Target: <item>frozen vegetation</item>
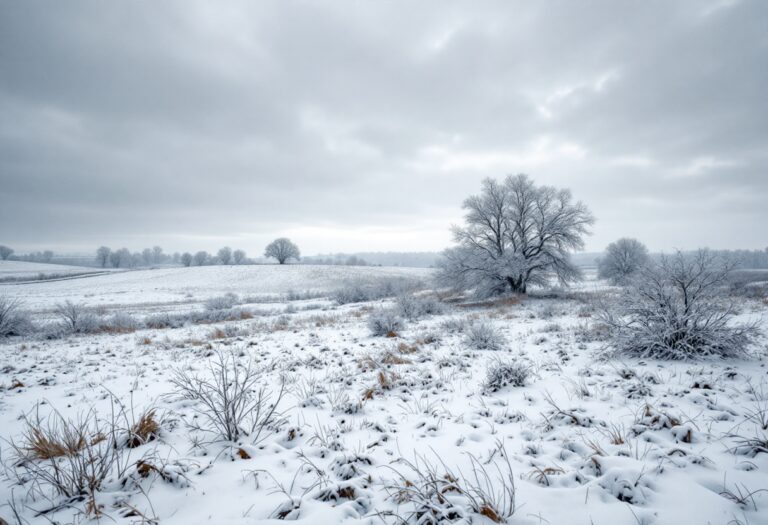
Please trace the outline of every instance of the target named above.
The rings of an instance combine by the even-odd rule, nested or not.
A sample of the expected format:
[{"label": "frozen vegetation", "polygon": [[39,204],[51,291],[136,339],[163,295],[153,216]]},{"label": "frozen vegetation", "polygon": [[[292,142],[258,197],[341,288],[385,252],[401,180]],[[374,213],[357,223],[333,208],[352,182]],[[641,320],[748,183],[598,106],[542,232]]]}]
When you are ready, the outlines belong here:
[{"label": "frozen vegetation", "polygon": [[[433,288],[430,270],[278,265],[181,268],[126,272],[63,281],[0,285],[5,323],[21,333],[0,339],[0,436],[2,443],[1,517],[9,523],[274,523],[290,520],[314,524],[356,523],[685,524],[768,524],[768,376],[766,372],[766,295],[736,293],[725,284],[700,296],[696,312],[709,312],[713,301],[727,310],[728,325],[749,327],[749,338],[735,340],[739,351],[675,358],[637,350],[642,337],[632,337],[632,327],[604,317],[606,308],[629,308],[624,290],[593,278],[570,290],[542,289],[485,300]],[[649,281],[638,284],[650,293],[667,293],[668,284]],[[670,324],[681,319],[666,316],[653,321]],[[682,271],[673,257],[662,263]]]}]

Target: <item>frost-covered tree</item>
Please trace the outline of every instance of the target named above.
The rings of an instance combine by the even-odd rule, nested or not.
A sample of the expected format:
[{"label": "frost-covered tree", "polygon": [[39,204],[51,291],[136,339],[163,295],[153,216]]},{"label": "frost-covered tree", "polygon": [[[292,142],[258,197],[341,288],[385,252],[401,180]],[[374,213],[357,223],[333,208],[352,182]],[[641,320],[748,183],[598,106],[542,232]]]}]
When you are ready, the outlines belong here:
[{"label": "frost-covered tree", "polygon": [[233,256],[234,264],[241,264],[245,261],[246,257],[246,252],[240,249],[233,251]]},{"label": "frost-covered tree", "polygon": [[205,265],[208,260],[209,260],[210,256],[207,251],[199,251],[195,253],[194,258],[193,256],[195,265],[200,266]]},{"label": "frost-covered tree", "polygon": [[192,266],[191,265],[193,261],[193,257],[191,253],[187,252],[184,252],[180,257],[180,262],[186,267]]},{"label": "frost-covered tree", "polygon": [[112,252],[110,248],[105,246],[102,246],[97,249],[96,256],[96,260],[99,265],[103,268],[107,266],[110,261],[110,257]]},{"label": "frost-covered tree", "polygon": [[54,256],[54,252],[50,250],[46,250],[42,252],[41,257],[41,261],[45,263],[50,263]]},{"label": "frost-covered tree", "polygon": [[146,248],[141,252],[140,261],[142,263],[146,266],[150,266],[152,264],[153,260],[153,254],[151,249],[150,248]]},{"label": "frost-covered tree", "polygon": [[0,259],[5,260],[7,260],[14,252],[14,250],[9,247],[4,245],[0,245]]},{"label": "frost-covered tree", "polygon": [[287,238],[278,238],[268,245],[265,250],[265,257],[278,259],[279,264],[283,264],[290,259],[300,260],[300,251],[296,244],[295,244]]},{"label": "frost-covered tree", "polygon": [[628,238],[621,238],[607,246],[605,254],[598,262],[598,277],[602,279],[606,279],[617,285],[624,285],[643,267],[647,264],[649,260],[648,251],[645,245],[636,239]]},{"label": "frost-covered tree", "polygon": [[163,249],[159,246],[154,246],[152,249],[152,259],[154,264],[159,264],[163,262]]},{"label": "frost-covered tree", "polygon": [[623,290],[616,303],[604,305],[599,318],[609,329],[612,347],[620,354],[649,358],[675,359],[675,360],[714,356],[725,358],[746,354],[758,331],[755,325],[733,323],[735,308],[724,292],[733,263],[705,249],[694,253],[678,252],[671,256],[663,256],[640,269],[630,285]]},{"label": "frost-covered tree", "polygon": [[473,289],[478,296],[490,296],[506,292],[525,293],[530,285],[545,285],[555,276],[563,285],[581,278],[579,270],[570,260],[569,251],[583,249],[583,237],[589,233],[588,228],[595,220],[583,202],[572,202],[571,191],[547,186],[536,186],[527,175],[517,175],[498,181],[490,178],[483,181],[481,193],[464,200],[466,226],[452,228],[456,246],[445,251],[438,265],[438,279],[447,286],[464,290]]},{"label": "frost-covered tree", "polygon": [[128,267],[131,263],[131,259],[132,257],[130,251],[126,248],[122,248],[118,250],[111,252],[109,257],[111,265],[115,268],[124,267]]},{"label": "frost-covered tree", "polygon": [[222,247],[218,252],[218,258],[221,264],[225,265],[229,265],[232,260],[232,252],[231,248],[227,247]]}]

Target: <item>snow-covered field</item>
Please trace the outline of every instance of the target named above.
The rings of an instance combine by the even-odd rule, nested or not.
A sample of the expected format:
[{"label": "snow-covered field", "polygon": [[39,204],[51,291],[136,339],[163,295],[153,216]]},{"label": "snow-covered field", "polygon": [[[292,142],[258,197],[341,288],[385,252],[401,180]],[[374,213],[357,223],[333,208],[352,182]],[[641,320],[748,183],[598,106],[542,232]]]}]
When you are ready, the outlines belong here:
[{"label": "snow-covered field", "polygon": [[66,300],[93,306],[114,307],[151,306],[200,303],[212,297],[234,292],[242,296],[264,296],[285,294],[289,292],[327,292],[339,287],[347,280],[385,278],[428,278],[432,270],[423,268],[322,266],[302,265],[246,265],[242,266],[209,266],[182,268],[169,268],[129,271],[78,279],[11,285],[0,285],[0,293],[21,299],[31,307],[44,309]]},{"label": "snow-covered field", "polygon": [[[329,300],[285,301],[250,319],[114,334],[76,335],[56,340],[26,339],[0,343],[0,434],[5,472],[0,488],[0,517],[11,523],[103,523],[224,524],[277,523],[287,519],[315,525],[342,523],[480,523],[632,525],[768,524],[768,370],[766,358],[689,363],[603,358],[601,333],[594,319],[594,298],[606,286],[592,280],[569,294],[476,304],[444,304],[442,312],[414,316],[386,337],[372,336],[367,319],[394,300],[338,305]],[[96,306],[133,305],[133,309],[180,302],[186,306],[232,291],[240,296],[311,290],[327,293],[353,279],[388,277],[429,277],[429,270],[382,268],[248,266],[139,271],[67,281],[0,287],[0,293],[16,294],[32,309],[46,309],[65,299]],[[121,472],[111,475],[94,498],[57,494],[16,460],[11,441],[23,448],[26,418],[57,413],[74,420],[96,413],[104,425],[120,402],[127,408],[117,422]],[[252,364],[258,378],[254,386],[272,394],[267,406],[285,389],[275,417],[258,436],[250,431],[231,442],[219,438],[200,403],[180,395],[172,380],[181,374],[211,379],[211,367],[221,358]],[[484,387],[488,367],[500,361],[529,372],[522,386]],[[130,443],[127,429],[149,408],[161,427],[146,443]],[[744,299],[740,316],[768,322],[764,302]],[[513,508],[502,500],[514,488],[514,512],[509,518],[497,512]],[[91,433],[82,449],[96,448],[105,436]]]},{"label": "snow-covered field", "polygon": [[93,268],[77,266],[63,265],[7,260],[0,260],[0,284],[4,281],[17,281],[29,279],[35,279],[55,277],[62,277],[115,271],[110,269]]}]

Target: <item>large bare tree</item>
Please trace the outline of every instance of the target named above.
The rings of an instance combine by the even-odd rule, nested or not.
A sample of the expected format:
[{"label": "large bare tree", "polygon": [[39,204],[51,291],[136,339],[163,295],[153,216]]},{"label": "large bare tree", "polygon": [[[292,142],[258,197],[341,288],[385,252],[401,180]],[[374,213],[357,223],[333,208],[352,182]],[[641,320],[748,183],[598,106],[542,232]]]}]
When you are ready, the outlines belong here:
[{"label": "large bare tree", "polygon": [[488,296],[508,292],[525,293],[531,284],[546,285],[554,277],[564,284],[579,279],[580,271],[570,262],[569,251],[583,249],[583,239],[594,220],[592,215],[582,202],[572,202],[571,191],[547,186],[537,186],[527,175],[517,175],[498,181],[490,178],[483,181],[481,193],[464,200],[465,226],[452,228],[456,246],[445,251],[439,265],[438,278],[445,284],[457,289],[473,289],[479,296]]},{"label": "large bare tree", "polygon": [[265,250],[265,257],[278,259],[279,264],[283,264],[290,259],[298,260],[300,257],[300,251],[296,244],[295,244],[287,238],[278,238],[268,245]]}]

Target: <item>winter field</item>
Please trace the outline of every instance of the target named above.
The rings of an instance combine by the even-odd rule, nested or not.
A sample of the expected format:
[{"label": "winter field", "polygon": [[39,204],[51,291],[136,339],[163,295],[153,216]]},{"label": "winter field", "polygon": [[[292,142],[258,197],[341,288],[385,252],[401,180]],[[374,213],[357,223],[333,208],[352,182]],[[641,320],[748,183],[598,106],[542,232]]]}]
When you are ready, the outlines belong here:
[{"label": "winter field", "polygon": [[[317,525],[344,523],[482,523],[618,525],[768,524],[768,315],[768,302],[762,297],[738,297],[738,319],[758,322],[764,331],[758,344],[762,357],[688,362],[611,357],[595,310],[616,290],[588,273],[588,280],[571,289],[481,302],[432,292],[428,269],[278,265],[272,266],[217,266],[130,271],[53,281],[0,283],[0,296],[17,298],[38,322],[69,323],[71,331],[0,339],[0,449],[4,468],[0,490],[0,523],[107,523],[218,524],[277,523],[290,520]],[[41,270],[31,263],[2,263],[0,275],[37,275]],[[254,395],[238,396],[237,385]]]}]

